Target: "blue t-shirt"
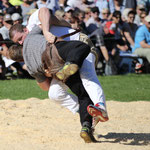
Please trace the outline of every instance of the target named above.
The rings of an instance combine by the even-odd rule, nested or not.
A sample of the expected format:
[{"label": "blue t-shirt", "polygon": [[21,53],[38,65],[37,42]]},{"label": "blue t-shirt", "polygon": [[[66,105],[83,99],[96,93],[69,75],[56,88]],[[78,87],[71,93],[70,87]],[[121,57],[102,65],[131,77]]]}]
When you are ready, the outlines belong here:
[{"label": "blue t-shirt", "polygon": [[135,45],[133,49],[132,48],[132,52],[136,51],[134,50],[141,47],[140,42],[144,40],[145,40],[146,43],[150,45],[150,33],[146,26],[144,25],[143,25],[140,27],[139,28],[136,33],[135,38]]}]

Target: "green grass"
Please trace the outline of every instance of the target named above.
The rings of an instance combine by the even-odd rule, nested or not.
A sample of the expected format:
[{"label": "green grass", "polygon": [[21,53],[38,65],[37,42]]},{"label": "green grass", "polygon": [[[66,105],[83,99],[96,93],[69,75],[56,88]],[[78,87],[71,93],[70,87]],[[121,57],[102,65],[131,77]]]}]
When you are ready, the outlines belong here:
[{"label": "green grass", "polygon": [[48,96],[47,92],[44,91],[40,89],[37,85],[35,80],[27,79],[18,79],[16,80],[8,80],[0,81],[0,99],[6,99],[6,98],[14,100],[25,99],[29,98],[34,97],[41,99],[48,98]]},{"label": "green grass", "polygon": [[[106,96],[106,100],[126,101],[136,101],[141,100],[146,101],[150,101],[150,75],[142,75],[128,74],[130,75],[118,76],[99,76],[99,79],[103,88],[104,92]],[[6,98],[15,100],[31,98],[31,97],[35,97],[41,99],[43,99],[48,98],[47,93],[47,92],[41,90],[37,85],[35,80],[23,79],[18,79],[16,80],[10,80],[0,81],[0,99],[6,99]]]},{"label": "green grass", "polygon": [[150,75],[141,75],[129,74],[131,75],[117,76],[111,76],[99,77],[99,79],[103,88],[107,100],[125,101],[137,101],[139,100],[150,101]]}]

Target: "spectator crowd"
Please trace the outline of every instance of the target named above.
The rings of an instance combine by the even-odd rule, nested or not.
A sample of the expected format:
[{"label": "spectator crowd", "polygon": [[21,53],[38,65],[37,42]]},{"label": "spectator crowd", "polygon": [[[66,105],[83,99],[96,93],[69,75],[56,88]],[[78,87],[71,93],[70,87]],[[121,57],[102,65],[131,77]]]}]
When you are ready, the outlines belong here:
[{"label": "spectator crowd", "polygon": [[[89,36],[99,53],[99,61],[96,67],[97,74],[103,74],[107,75],[122,74],[130,72],[142,73],[143,72],[149,73],[150,53],[150,0],[1,0],[0,3],[0,79],[4,79],[10,76],[22,78],[30,78],[29,74],[27,73],[25,64],[16,62],[11,60],[7,57],[7,49],[13,44],[9,37],[9,30],[13,24],[20,23],[25,26],[28,24],[28,20],[31,14],[35,12],[38,8],[46,7],[56,16],[64,19],[74,26],[78,26],[82,32]],[[144,69],[146,65],[148,69]]]}]

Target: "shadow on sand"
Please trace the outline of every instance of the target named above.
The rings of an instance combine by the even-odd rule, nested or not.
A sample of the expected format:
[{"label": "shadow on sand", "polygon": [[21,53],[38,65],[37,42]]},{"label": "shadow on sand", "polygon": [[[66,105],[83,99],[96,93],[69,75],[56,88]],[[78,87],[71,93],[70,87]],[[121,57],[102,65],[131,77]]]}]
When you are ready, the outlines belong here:
[{"label": "shadow on sand", "polygon": [[98,135],[98,138],[103,138],[111,141],[109,141],[104,140],[100,142],[104,143],[102,142],[115,143],[120,143],[126,145],[137,145],[141,146],[146,145],[150,145],[150,133],[109,133],[106,135]]}]

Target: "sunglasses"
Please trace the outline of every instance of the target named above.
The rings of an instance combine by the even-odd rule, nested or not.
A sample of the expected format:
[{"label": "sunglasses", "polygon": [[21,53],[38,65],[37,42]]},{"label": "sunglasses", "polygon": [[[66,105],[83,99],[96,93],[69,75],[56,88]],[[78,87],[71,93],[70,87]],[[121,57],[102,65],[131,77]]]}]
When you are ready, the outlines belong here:
[{"label": "sunglasses", "polygon": [[101,13],[104,15],[108,14],[110,13]]},{"label": "sunglasses", "polygon": [[134,19],[136,17],[129,17],[130,19]]}]

